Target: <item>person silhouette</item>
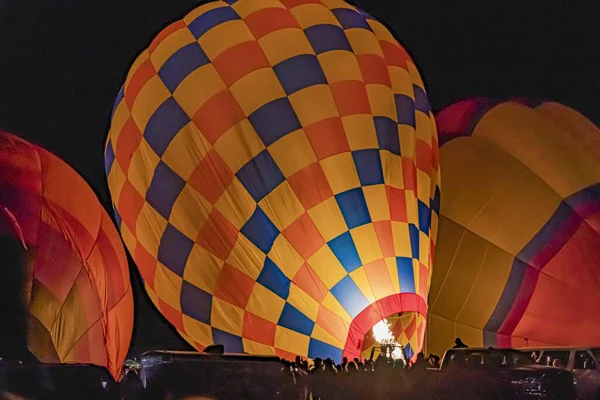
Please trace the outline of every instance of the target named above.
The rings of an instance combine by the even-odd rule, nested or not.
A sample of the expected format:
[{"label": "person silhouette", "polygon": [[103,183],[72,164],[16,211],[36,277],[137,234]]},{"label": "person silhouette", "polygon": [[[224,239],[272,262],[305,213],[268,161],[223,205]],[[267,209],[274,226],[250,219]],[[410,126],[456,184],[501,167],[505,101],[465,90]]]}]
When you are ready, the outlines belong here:
[{"label": "person silhouette", "polygon": [[452,348],[456,349],[463,348],[468,348],[468,346],[463,342],[461,338],[456,338],[455,341],[455,346]]},{"label": "person silhouette", "polygon": [[319,373],[323,372],[323,360],[320,358],[315,358],[314,361],[314,365],[310,372],[313,373]]}]

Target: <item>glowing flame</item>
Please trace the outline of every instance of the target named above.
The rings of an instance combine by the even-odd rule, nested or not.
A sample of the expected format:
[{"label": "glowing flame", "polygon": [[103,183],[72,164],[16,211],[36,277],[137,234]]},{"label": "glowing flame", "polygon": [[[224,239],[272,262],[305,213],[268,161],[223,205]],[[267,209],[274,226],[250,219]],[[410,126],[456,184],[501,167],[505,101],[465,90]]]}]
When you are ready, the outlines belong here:
[{"label": "glowing flame", "polygon": [[405,360],[404,354],[403,353],[400,347],[398,346],[397,348],[396,346],[392,352],[392,355],[391,355],[394,360],[401,359],[401,360]]},{"label": "glowing flame", "polygon": [[382,320],[376,324],[373,328],[373,336],[375,340],[379,343],[383,345],[393,345],[395,346],[391,352],[390,356],[396,360],[398,359],[405,360],[405,357],[403,353],[402,348],[397,342],[390,328],[390,324],[386,320]]},{"label": "glowing flame", "polygon": [[384,319],[376,324],[373,328],[373,336],[376,341],[382,344],[385,343],[389,343],[395,341],[395,339],[391,331],[388,323]]}]

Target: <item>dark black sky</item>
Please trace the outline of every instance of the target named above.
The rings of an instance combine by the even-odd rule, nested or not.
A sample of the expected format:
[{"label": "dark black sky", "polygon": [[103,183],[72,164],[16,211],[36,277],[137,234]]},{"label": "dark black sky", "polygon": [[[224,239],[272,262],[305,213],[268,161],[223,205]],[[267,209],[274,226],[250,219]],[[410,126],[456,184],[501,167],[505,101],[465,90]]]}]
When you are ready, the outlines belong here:
[{"label": "dark black sky", "polygon": [[[40,144],[69,163],[89,181],[107,207],[110,203],[103,169],[103,150],[112,104],[132,60],[167,23],[181,16],[199,2],[189,0],[0,0],[0,127]],[[573,107],[600,124],[600,7],[597,0],[493,0],[455,2],[444,0],[358,0],[354,3],[386,22],[415,59],[426,82],[431,103],[436,111],[462,98],[474,96],[506,97],[521,96],[554,100]],[[152,306],[140,287],[139,276],[135,275],[137,318],[132,352],[152,347],[186,348],[184,342],[172,333]]]}]

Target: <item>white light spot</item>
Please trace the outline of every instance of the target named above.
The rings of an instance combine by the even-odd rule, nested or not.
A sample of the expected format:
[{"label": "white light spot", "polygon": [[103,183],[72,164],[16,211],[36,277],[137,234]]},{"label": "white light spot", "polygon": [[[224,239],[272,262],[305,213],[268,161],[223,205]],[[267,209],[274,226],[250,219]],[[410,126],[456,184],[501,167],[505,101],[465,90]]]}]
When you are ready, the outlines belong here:
[{"label": "white light spot", "polygon": [[386,344],[392,341],[396,341],[390,329],[390,327],[386,320],[382,320],[376,324],[373,328],[373,336],[375,340],[381,344]]}]

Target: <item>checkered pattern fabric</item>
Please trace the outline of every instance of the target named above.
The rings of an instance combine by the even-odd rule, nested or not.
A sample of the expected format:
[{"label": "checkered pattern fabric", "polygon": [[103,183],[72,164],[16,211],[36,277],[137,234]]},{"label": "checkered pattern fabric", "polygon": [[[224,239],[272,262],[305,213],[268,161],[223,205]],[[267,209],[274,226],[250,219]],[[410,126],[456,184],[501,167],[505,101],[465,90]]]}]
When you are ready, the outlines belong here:
[{"label": "checkered pattern fabric", "polygon": [[[410,359],[416,356],[415,349],[419,349],[422,345],[421,341],[424,334],[426,321],[424,316],[418,313],[410,312],[400,316],[388,317],[386,320],[394,337],[395,337],[398,343],[404,347],[405,356]],[[372,329],[365,336],[362,348],[362,357],[369,358],[374,347],[375,347],[374,356],[375,360],[380,353],[378,342],[375,340]]]},{"label": "checkered pattern fabric", "polygon": [[[0,132],[0,237],[19,243],[26,249],[25,261],[20,272],[23,287],[11,288],[24,294],[29,313],[27,338],[29,350],[42,362],[53,363],[67,362],[90,363],[106,367],[117,379],[129,348],[133,326],[133,300],[127,258],[119,234],[107,213],[88,184],[68,165],[50,152],[7,133]],[[11,274],[4,269],[2,278],[6,284]],[[6,323],[0,329],[12,329]],[[7,267],[4,253],[2,267]]]},{"label": "checkered pattern fabric", "polygon": [[229,351],[340,358],[353,318],[373,302],[408,291],[427,299],[439,204],[438,142],[432,114],[419,74],[411,59],[383,25],[365,13],[339,0],[241,0],[206,3],[163,30],[134,62],[116,102],[105,154],[108,181],[123,238],[140,270],[154,303],[183,336],[199,350],[212,343],[224,343]]}]

